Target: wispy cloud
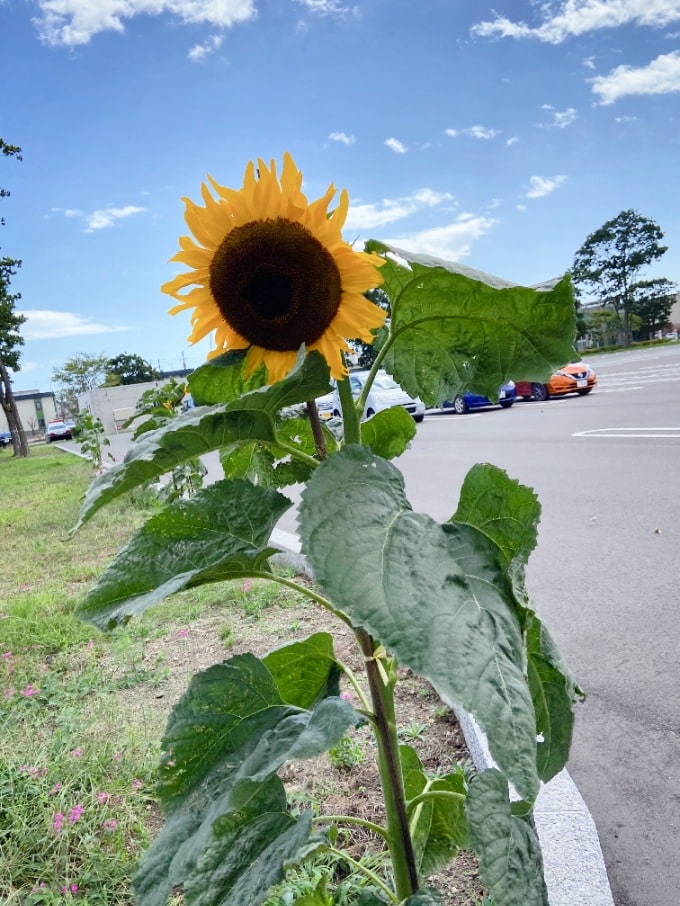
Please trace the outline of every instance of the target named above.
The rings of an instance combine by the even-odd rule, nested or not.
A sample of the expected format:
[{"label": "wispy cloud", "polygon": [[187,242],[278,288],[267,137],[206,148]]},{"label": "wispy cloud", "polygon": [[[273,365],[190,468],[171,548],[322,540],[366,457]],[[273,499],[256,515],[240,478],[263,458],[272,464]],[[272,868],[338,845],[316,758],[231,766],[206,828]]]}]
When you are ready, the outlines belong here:
[{"label": "wispy cloud", "polygon": [[479,23],[472,28],[472,34],[482,37],[534,38],[544,42],[557,44],[572,36],[576,36],[604,28],[610,28],[631,24],[654,27],[661,27],[680,20],[680,5],[677,0],[563,0],[558,6],[559,11],[553,15],[554,3],[543,3],[538,6],[544,14],[544,21],[536,27],[532,27],[523,22],[514,22],[504,16],[498,16],[493,20]]},{"label": "wispy cloud", "polygon": [[551,127],[560,128],[565,128],[573,123],[577,118],[577,112],[575,108],[568,108],[563,111],[558,111],[551,105],[544,104],[541,108],[552,112],[552,121],[550,124]]},{"label": "wispy cloud", "polygon": [[393,137],[389,137],[391,138],[386,139],[384,143],[386,146],[396,153],[403,154],[407,153],[407,148],[401,141]]},{"label": "wispy cloud", "polygon": [[74,46],[86,44],[97,34],[107,31],[124,32],[125,22],[141,15],[157,16],[170,14],[184,24],[206,24],[220,28],[229,28],[237,24],[256,18],[255,0],[38,0],[41,15],[32,19],[42,41],[51,46]]},{"label": "wispy cloud", "polygon": [[544,197],[551,193],[565,182],[567,178],[565,175],[559,175],[551,178],[539,176],[532,176],[530,179],[530,187],[525,196],[533,199]]},{"label": "wispy cloud", "polygon": [[343,143],[347,146],[353,145],[356,141],[355,135],[349,135],[343,132],[331,132],[328,136],[330,140],[337,142]]},{"label": "wispy cloud", "polygon": [[509,147],[519,142],[519,137],[517,136],[511,136],[510,138],[506,140],[505,144]]},{"label": "wispy cloud", "polygon": [[111,207],[95,211],[85,215],[85,219],[87,226],[86,232],[90,232],[111,227],[118,221],[129,217],[139,213],[143,213],[146,209],[138,206],[129,205],[122,207]]},{"label": "wispy cloud", "polygon": [[647,95],[671,93],[680,91],[680,52],[677,51],[658,57],[646,66],[637,68],[625,65],[618,66],[605,76],[599,76],[590,80],[593,92],[600,96],[600,105],[609,105],[623,97],[631,95]]},{"label": "wispy cloud", "polygon": [[221,47],[223,40],[223,36],[218,34],[210,36],[207,40],[202,43],[196,45],[190,49],[187,55],[190,60],[197,62],[203,59]]},{"label": "wispy cloud", "polygon": [[101,323],[71,312],[63,312],[52,310],[29,309],[21,312],[27,319],[20,331],[26,340],[55,339],[74,336],[100,334],[125,331],[130,328],[123,326],[113,326]]},{"label": "wispy cloud", "polygon": [[478,125],[474,125],[474,126],[462,129],[447,128],[444,133],[450,137],[469,136],[478,139],[487,140],[493,138],[498,134],[498,130]]},{"label": "wispy cloud", "polygon": [[296,0],[296,2],[304,7],[314,14],[325,16],[345,17],[349,15],[356,15],[358,11],[357,7],[348,6],[340,2],[340,0]]},{"label": "wispy cloud", "polygon": [[591,57],[584,58],[582,62],[584,67],[588,69],[593,70],[596,68],[595,63],[595,56],[589,56]]},{"label": "wispy cloud", "polygon": [[459,261],[470,256],[473,243],[487,233],[498,221],[493,218],[466,213],[458,216],[455,221],[445,226],[437,227],[422,231],[384,239],[387,243],[412,252],[430,255],[447,260]]},{"label": "wispy cloud", "polygon": [[347,231],[365,232],[401,220],[420,210],[454,202],[453,196],[448,193],[442,193],[428,188],[424,188],[408,196],[392,199],[385,199],[378,203],[354,203],[350,206],[345,227]]}]

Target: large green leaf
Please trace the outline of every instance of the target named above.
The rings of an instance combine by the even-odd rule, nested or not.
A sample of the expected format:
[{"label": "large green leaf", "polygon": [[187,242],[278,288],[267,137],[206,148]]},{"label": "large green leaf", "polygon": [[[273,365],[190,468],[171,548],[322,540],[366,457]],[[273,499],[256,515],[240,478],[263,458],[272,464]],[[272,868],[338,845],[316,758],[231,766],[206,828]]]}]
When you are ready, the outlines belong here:
[{"label": "large green leaf", "polygon": [[262,784],[241,786],[239,798],[232,797],[229,770],[221,769],[196,788],[180,809],[170,816],[143,860],[133,883],[138,906],[165,906],[173,887],[182,884],[188,904],[208,903],[212,906],[240,906],[244,903],[259,904],[265,899],[270,888],[283,879],[286,865],[294,864],[297,856],[313,841],[309,813],[296,818],[287,811],[285,791],[279,778],[274,775]]},{"label": "large green leaf", "polygon": [[386,255],[391,252],[408,262],[409,267],[389,256],[381,271],[383,288],[391,300],[391,332],[394,342],[385,359],[385,367],[411,396],[420,396],[427,405],[437,405],[461,392],[472,390],[496,400],[500,385],[509,379],[542,381],[572,357],[575,334],[575,310],[570,282],[567,276],[556,284],[545,284],[539,288],[521,287],[454,263],[413,254],[371,240],[365,248]]},{"label": "large green leaf", "polygon": [[389,460],[399,456],[409,447],[410,443],[416,434],[416,425],[411,415],[402,406],[396,406],[385,410],[381,410],[361,425],[361,435],[362,443],[371,449],[373,453]]},{"label": "large green leaf", "polygon": [[339,685],[340,669],[333,650],[333,637],[328,633],[319,632],[303,640],[286,644],[272,651],[263,658],[263,662],[274,677],[281,698],[288,704],[301,708],[309,708],[322,697],[340,695]]},{"label": "large green leaf", "polygon": [[495,906],[548,906],[548,898],[543,876],[542,861],[539,843],[530,818],[518,817],[512,814],[506,778],[497,770],[487,770],[475,776],[470,782],[466,807],[473,847],[478,859],[481,880],[491,895]]},{"label": "large green leaf", "polygon": [[[465,812],[464,799],[442,798],[431,798],[417,804],[409,813],[409,820],[419,876],[428,877],[444,867],[460,848],[467,846],[469,842]],[[415,750],[408,746],[400,746],[400,752],[406,797],[409,801],[424,792],[456,793],[465,796],[466,784],[463,769],[459,768],[456,772],[434,778],[427,776]]]},{"label": "large green leaf", "polygon": [[272,528],[292,503],[276,491],[254,486],[246,481],[219,481],[202,490],[193,498],[176,502],[148,520],[121,551],[78,608],[78,615],[102,628],[109,628],[132,614],[139,614],[169,594],[205,583],[235,578],[268,569],[267,559],[276,549],[267,546]]},{"label": "large green leaf", "polygon": [[273,385],[256,389],[224,406],[196,407],[171,420],[166,426],[145,434],[132,444],[124,460],[95,479],[87,491],[77,528],[100,508],[111,500],[144,483],[158,478],[185,461],[222,447],[255,441],[267,444],[277,444],[276,415],[282,409],[322,395],[329,389],[329,371],[327,363],[317,351],[306,356],[300,355],[296,366],[285,379]]},{"label": "large green leaf", "polygon": [[243,375],[247,350],[233,350],[210,360],[195,370],[188,378],[188,385],[195,404],[200,406],[226,403],[237,399],[244,394],[266,385],[266,371],[262,366],[247,378]]},{"label": "large green leaf", "polygon": [[569,756],[574,722],[573,705],[584,694],[564,664],[546,628],[534,613],[528,617],[526,636],[529,684],[535,709],[538,738],[537,747],[537,766],[540,777],[545,783],[565,767]]},{"label": "large green leaf", "polygon": [[420,890],[415,894],[408,898],[403,902],[402,906],[441,906],[442,900],[439,892],[433,888],[427,887]]},{"label": "large green leaf", "polygon": [[303,494],[299,520],[303,551],[309,557],[316,578],[335,605],[397,655],[399,661],[429,679],[441,695],[463,706],[475,716],[488,735],[491,753],[525,799],[533,800],[539,787],[535,763],[536,730],[533,707],[524,671],[524,647],[511,587],[499,564],[497,546],[473,527],[448,523],[441,525],[424,515],[414,513],[405,497],[403,478],[393,466],[359,446],[349,446],[319,465]]},{"label": "large green leaf", "polygon": [[502,565],[507,566],[517,558],[525,564],[536,544],[538,523],[540,516],[540,505],[534,491],[509,478],[504,471],[490,464],[476,464],[468,472],[462,485],[458,508],[452,520],[457,523],[471,525],[487,536],[499,549],[499,555]]},{"label": "large green leaf", "polygon": [[[262,661],[250,653],[236,656],[194,676],[186,693],[172,711],[162,743],[164,754],[159,791],[164,804],[172,810],[182,803],[189,792],[219,765],[226,764],[233,766],[233,784],[252,780],[259,781],[276,770],[286,759],[314,757],[336,744],[348,728],[356,724],[360,718],[348,702],[336,697],[324,698],[310,710],[292,707],[283,700],[273,676]],[[285,688],[289,678],[285,670],[281,670]]]}]

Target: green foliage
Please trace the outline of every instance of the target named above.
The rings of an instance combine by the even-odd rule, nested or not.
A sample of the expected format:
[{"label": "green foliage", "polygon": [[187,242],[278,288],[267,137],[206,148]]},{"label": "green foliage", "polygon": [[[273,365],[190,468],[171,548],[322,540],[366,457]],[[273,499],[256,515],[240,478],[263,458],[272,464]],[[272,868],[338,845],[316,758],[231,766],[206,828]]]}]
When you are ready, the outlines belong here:
[{"label": "green foliage", "polygon": [[[197,674],[172,713],[162,743],[159,787],[167,822],[143,862],[134,885],[141,906],[163,906],[174,885],[181,885],[187,904],[260,904],[294,866],[313,866],[340,853],[335,825],[322,836],[313,829],[323,818],[292,807],[277,773],[285,761],[331,752],[331,760],[359,760],[345,740],[348,729],[365,719],[376,737],[378,769],[385,802],[384,827],[349,816],[333,821],[363,824],[385,844],[391,870],[343,858],[367,883],[346,903],[436,906],[441,897],[420,880],[439,869],[462,847],[473,846],[495,906],[545,906],[540,853],[530,815],[540,785],[566,764],[573,725],[572,704],[580,693],[534,610],[526,589],[525,566],[536,541],[540,510],[535,494],[491,465],[473,467],[464,483],[455,515],[443,524],[413,511],[405,495],[402,475],[388,460],[402,454],[416,433],[413,420],[400,408],[385,411],[361,426],[347,379],[339,381],[344,437],[316,436],[301,412],[305,403],[329,391],[329,368],[320,353],[301,350],[295,367],[284,380],[267,387],[263,369],[245,377],[243,352],[220,357],[191,375],[190,390],[197,407],[175,415],[179,398],[152,401],[154,428],[139,433],[124,461],[94,481],[84,500],[81,523],[116,498],[215,448],[220,451],[225,479],[151,517],[106,571],[79,609],[80,614],[102,628],[124,621],[175,591],[222,580],[271,579],[323,606],[354,634],[366,676],[357,676],[337,660],[327,633],[282,646],[262,659],[242,653]],[[390,256],[382,271],[392,313],[371,368],[386,367],[409,393],[432,404],[471,388],[492,397],[508,377],[542,381],[573,354],[574,305],[568,278],[533,290],[402,253],[402,263]],[[448,701],[464,706],[485,729],[498,768],[467,781],[462,770],[429,777],[412,747],[399,746],[394,694],[398,664],[413,669]],[[269,565],[271,532],[290,502],[276,488],[304,482],[298,532],[316,584],[274,574]],[[314,873],[298,899],[308,906],[345,903],[342,884]],[[339,674],[344,671],[362,705],[358,712],[339,694]],[[509,781],[523,798],[519,805],[509,805]],[[413,725],[409,737],[417,743],[423,727]],[[374,242],[369,246],[387,256],[390,249]]]},{"label": "green foliage", "polygon": [[668,248],[660,244],[664,234],[655,222],[630,208],[621,212],[587,237],[580,249],[576,252],[571,273],[576,284],[590,291],[601,304],[611,306],[617,314],[621,315],[627,344],[630,342],[631,316],[636,297],[636,276],[641,270],[663,256]]},{"label": "green foliage", "polygon": [[119,384],[126,385],[147,382],[159,379],[160,374],[150,363],[137,354],[130,354],[122,353],[115,357],[108,360],[106,364],[107,380],[107,385]]},{"label": "green foliage", "polygon": [[103,448],[110,445],[110,441],[105,435],[104,425],[98,417],[94,416],[88,411],[79,412],[77,423],[77,436],[80,443],[81,452],[88,456],[92,463],[94,469],[97,473],[103,468]]},{"label": "green foliage", "polygon": [[74,415],[79,412],[78,399],[79,395],[103,385],[105,380],[108,358],[105,354],[78,353],[65,361],[61,367],[54,367],[52,374],[52,381],[59,386],[59,397],[62,407],[65,411]]}]

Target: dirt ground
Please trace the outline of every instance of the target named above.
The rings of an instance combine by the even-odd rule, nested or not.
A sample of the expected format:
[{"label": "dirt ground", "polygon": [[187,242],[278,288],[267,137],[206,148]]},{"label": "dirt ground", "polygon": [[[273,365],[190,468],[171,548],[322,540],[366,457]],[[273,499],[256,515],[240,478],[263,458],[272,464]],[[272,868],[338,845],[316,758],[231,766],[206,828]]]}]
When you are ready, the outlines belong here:
[{"label": "dirt ground", "polygon": [[[332,632],[336,657],[349,666],[360,679],[362,675],[362,659],[351,631],[299,597],[288,595],[262,609],[248,605],[248,594],[243,592],[243,609],[229,609],[228,618],[216,609],[163,637],[144,640],[142,655],[145,669],[162,666],[162,679],[125,692],[124,710],[134,722],[142,721],[147,731],[161,737],[168,713],[186,687],[192,674],[239,653],[251,651],[260,656],[278,645],[322,631]],[[330,761],[327,755],[310,761],[286,763],[280,773],[291,798],[304,806],[317,808],[323,814],[342,814],[358,816],[380,824],[384,817],[372,734],[366,727],[355,730],[344,756]],[[469,760],[469,753],[455,717],[425,680],[404,670],[397,686],[397,719],[401,740],[415,748],[427,772],[444,772]],[[475,858],[463,851],[443,872],[428,881],[441,892],[444,906],[468,906],[481,902],[482,894]],[[379,845],[376,837],[359,828],[351,829],[349,851],[356,858]],[[354,701],[354,693],[348,683],[342,688]]]}]

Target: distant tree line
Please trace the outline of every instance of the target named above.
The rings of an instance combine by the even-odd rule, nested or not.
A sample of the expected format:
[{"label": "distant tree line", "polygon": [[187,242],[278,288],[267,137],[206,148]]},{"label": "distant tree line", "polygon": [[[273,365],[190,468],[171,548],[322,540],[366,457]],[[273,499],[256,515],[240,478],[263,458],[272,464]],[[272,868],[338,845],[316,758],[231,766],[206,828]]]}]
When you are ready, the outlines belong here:
[{"label": "distant tree line", "polygon": [[96,355],[85,353],[79,353],[65,361],[62,366],[53,369],[52,381],[59,386],[58,395],[58,402],[60,410],[65,413],[74,414],[78,412],[78,396],[92,389],[141,383],[157,380],[161,377],[160,372],[139,355],[123,353],[111,358],[103,354]]}]

